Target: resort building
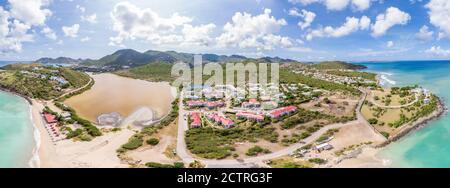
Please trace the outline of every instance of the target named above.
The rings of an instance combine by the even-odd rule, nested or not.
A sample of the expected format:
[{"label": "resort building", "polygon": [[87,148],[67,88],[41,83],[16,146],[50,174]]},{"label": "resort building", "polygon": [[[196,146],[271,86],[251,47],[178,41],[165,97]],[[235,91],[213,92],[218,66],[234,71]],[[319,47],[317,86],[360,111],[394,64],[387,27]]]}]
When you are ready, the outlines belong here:
[{"label": "resort building", "polygon": [[187,101],[187,103],[188,107],[193,108],[203,107],[205,106],[205,102],[201,101]]},{"label": "resort building", "polygon": [[213,122],[219,125],[221,125],[226,129],[228,129],[234,127],[235,123],[232,120],[220,115],[216,113],[212,113],[208,115],[208,119]]},{"label": "resort building", "polygon": [[52,114],[48,113],[43,113],[45,121],[49,124],[57,123],[58,121],[56,116]]},{"label": "resort building", "polygon": [[191,121],[191,128],[200,128],[202,123],[200,122],[202,122],[201,119],[200,114],[196,112],[193,113],[192,112],[190,117]]},{"label": "resort building", "polygon": [[211,110],[212,109],[223,107],[225,104],[224,102],[220,101],[216,101],[212,102],[208,102],[206,103],[206,107]]},{"label": "resort building", "polygon": [[287,106],[289,107],[285,107],[277,109],[276,109],[272,111],[268,114],[270,116],[268,117],[275,118],[279,118],[286,115],[293,113],[297,111],[297,107],[293,106]]},{"label": "resort building", "polygon": [[256,108],[260,107],[260,103],[255,99],[251,99],[247,102],[243,102],[242,105],[243,108]]},{"label": "resort building", "polygon": [[253,121],[260,122],[264,121],[264,116],[262,115],[258,115],[253,113],[247,112],[238,112],[236,115],[237,118],[250,120]]}]

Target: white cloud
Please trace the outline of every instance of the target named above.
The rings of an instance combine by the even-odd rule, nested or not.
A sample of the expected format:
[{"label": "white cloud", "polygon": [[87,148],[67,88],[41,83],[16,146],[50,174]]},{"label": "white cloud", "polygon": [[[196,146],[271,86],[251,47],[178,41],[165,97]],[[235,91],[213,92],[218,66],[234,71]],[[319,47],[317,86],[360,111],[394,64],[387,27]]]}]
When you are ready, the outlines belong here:
[{"label": "white cloud", "polygon": [[429,30],[428,26],[425,25],[421,27],[418,33],[416,33],[416,38],[424,41],[429,41],[433,39],[434,32],[433,31],[429,31]]},{"label": "white cloud", "polygon": [[236,12],[232,18],[232,22],[228,22],[224,27],[224,32],[217,39],[218,46],[225,47],[254,48],[258,50],[271,50],[277,47],[288,47],[292,46],[292,43],[288,37],[283,37],[275,34],[279,32],[281,27],[287,25],[287,22],[283,19],[277,19],[271,15],[271,9],[265,9],[263,14],[253,16],[247,13]]},{"label": "white cloud", "polygon": [[388,41],[386,45],[387,48],[391,48],[394,47],[394,42],[392,41]]},{"label": "white cloud", "polygon": [[356,10],[363,11],[368,9],[369,7],[370,9],[371,4],[371,0],[352,0],[352,4]]},{"label": "white cloud", "polygon": [[364,30],[368,29],[370,24],[370,19],[366,16],[364,16],[360,19],[353,17],[347,17],[345,22],[342,26],[335,28],[331,26],[328,26],[324,28],[320,28],[315,30],[310,31],[306,36],[307,41],[308,40],[312,40],[314,38],[321,38],[325,37],[328,38],[332,37],[333,38],[337,38],[349,35],[350,34],[359,30]]},{"label": "white cloud", "polygon": [[41,33],[42,33],[48,38],[53,39],[51,40],[56,40],[57,38],[56,34],[55,33],[52,29],[48,27],[44,27],[41,31]]},{"label": "white cloud", "polygon": [[446,0],[430,0],[430,2],[424,6],[429,9],[428,13],[429,15],[430,23],[434,25],[436,27],[440,29],[439,38],[450,38],[450,1]]},{"label": "white cloud", "polygon": [[11,16],[27,24],[32,25],[44,25],[45,22],[47,18],[48,17],[52,15],[52,13],[49,9],[43,8],[49,5],[50,1],[51,0],[8,0],[10,4],[11,8],[10,9]]},{"label": "white cloud", "polygon": [[83,13],[86,11],[85,7],[79,5],[75,5],[77,6],[75,7]]},{"label": "white cloud", "polygon": [[326,7],[327,7],[328,10],[341,10],[345,9],[348,5],[350,1],[351,0],[325,0],[324,2]]},{"label": "white cloud", "polygon": [[298,24],[299,26],[302,30],[311,26],[311,23],[315,20],[316,16],[317,15],[313,12],[308,11],[306,10],[302,10],[300,15],[298,15],[304,19],[304,21],[303,22],[299,22]]},{"label": "white cloud", "polygon": [[375,24],[372,25],[372,36],[377,37],[385,35],[387,31],[388,30],[392,27],[396,25],[405,25],[410,21],[411,17],[408,13],[402,11],[395,7],[389,7],[386,11],[385,13],[380,14],[377,16]]},{"label": "white cloud", "polygon": [[65,35],[65,36],[73,38],[76,38],[79,31],[80,26],[79,24],[75,24],[71,26],[63,26],[62,29]]},{"label": "white cloud", "polygon": [[4,10],[0,5],[0,53],[20,52],[22,49],[22,42],[33,42],[33,36],[27,32],[30,30],[31,26],[22,22],[18,20],[13,20],[9,11]]},{"label": "white cloud", "polygon": [[216,27],[216,25],[214,24],[210,24],[198,26],[197,27],[187,24],[183,26],[182,32],[184,36],[184,42],[187,43],[194,44],[202,46],[209,46],[213,41],[213,39],[209,36]]},{"label": "white cloud", "polygon": [[91,40],[91,38],[89,37],[85,37],[80,40],[82,42],[86,42]]},{"label": "white cloud", "polygon": [[426,50],[425,53],[432,54],[430,55],[442,56],[446,57],[450,56],[450,50],[446,49],[442,49],[441,46],[432,46],[431,48]]},{"label": "white cloud", "polygon": [[85,16],[83,15],[81,16],[81,20],[84,21],[88,22],[92,24],[98,23],[97,22],[97,16],[96,14],[92,14],[92,15]]},{"label": "white cloud", "polygon": [[325,5],[328,10],[340,11],[343,10],[351,4],[354,9],[359,11],[363,11],[369,9],[371,5],[371,0],[289,0],[289,2],[293,4],[297,4],[308,5],[314,3],[320,3],[324,5]]},{"label": "white cloud", "polygon": [[209,45],[212,39],[209,35],[216,26],[213,24],[209,24],[197,26],[190,25],[192,18],[181,16],[177,13],[175,13],[171,16],[166,18],[161,17],[157,13],[150,9],[142,9],[128,2],[123,2],[116,4],[111,14],[114,24],[113,29],[118,35],[110,38],[110,45],[122,45],[124,40],[129,40],[142,39],[157,45],[181,45],[186,44]]},{"label": "white cloud", "polygon": [[307,5],[321,1],[319,0],[288,0],[289,2],[295,4],[299,3],[303,5]]}]

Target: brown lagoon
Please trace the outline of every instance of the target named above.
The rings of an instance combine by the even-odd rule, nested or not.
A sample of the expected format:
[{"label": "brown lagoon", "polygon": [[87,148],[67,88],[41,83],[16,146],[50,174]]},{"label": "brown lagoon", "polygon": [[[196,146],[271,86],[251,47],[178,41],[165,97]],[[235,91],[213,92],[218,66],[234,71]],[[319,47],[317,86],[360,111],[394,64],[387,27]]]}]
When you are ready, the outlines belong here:
[{"label": "brown lagoon", "polygon": [[75,109],[79,115],[93,122],[97,122],[97,117],[103,114],[116,112],[120,114],[121,116],[126,117],[141,109],[151,109],[157,118],[162,117],[168,113],[171,107],[171,103],[174,99],[172,87],[166,82],[151,82],[123,77],[112,74],[99,74],[95,75],[91,75],[95,81],[95,85],[89,90],[80,95],[72,97],[64,103]]}]

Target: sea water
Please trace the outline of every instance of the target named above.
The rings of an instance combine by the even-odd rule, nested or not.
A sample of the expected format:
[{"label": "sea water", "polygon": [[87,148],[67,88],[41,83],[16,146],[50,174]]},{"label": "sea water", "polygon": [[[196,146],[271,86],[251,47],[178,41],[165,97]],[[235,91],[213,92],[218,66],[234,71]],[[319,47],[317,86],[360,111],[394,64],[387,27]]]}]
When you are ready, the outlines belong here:
[{"label": "sea water", "polygon": [[0,91],[0,168],[9,168],[28,167],[33,166],[31,160],[33,157],[33,151],[35,148],[35,141],[34,128],[32,123],[30,107],[29,103],[24,99],[18,96],[6,92]]},{"label": "sea water", "polygon": [[[378,154],[380,158],[389,160],[392,167],[450,167],[450,115],[444,114],[441,118],[431,122],[424,128],[410,134],[398,141],[389,145]],[[443,99],[444,103],[449,104],[450,100],[450,61],[405,61],[401,62],[385,62],[357,63],[369,66],[366,71],[378,73],[382,84],[389,86],[395,86],[420,85],[436,94]]]}]

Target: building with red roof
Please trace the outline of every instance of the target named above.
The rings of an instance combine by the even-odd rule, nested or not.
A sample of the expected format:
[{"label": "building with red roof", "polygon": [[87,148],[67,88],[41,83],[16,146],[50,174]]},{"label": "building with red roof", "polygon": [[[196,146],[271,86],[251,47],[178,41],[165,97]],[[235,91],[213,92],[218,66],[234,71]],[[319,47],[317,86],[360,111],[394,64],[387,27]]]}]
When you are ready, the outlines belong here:
[{"label": "building with red roof", "polygon": [[261,122],[264,121],[264,116],[262,115],[260,115],[248,112],[238,112],[236,115],[237,117],[241,119],[245,119],[253,121]]},{"label": "building with red roof", "polygon": [[243,102],[242,105],[243,108],[255,108],[260,107],[260,103],[257,101],[258,100],[253,98],[251,99],[247,102]]},{"label": "building with red roof", "polygon": [[48,124],[57,123],[58,121],[56,116],[52,114],[48,113],[44,113],[43,116],[44,114],[44,118],[45,120]]},{"label": "building with red roof", "polygon": [[206,103],[206,107],[210,108],[208,109],[213,109],[217,108],[222,107],[225,105],[224,102],[220,101],[216,101],[212,102],[208,102]]},{"label": "building with red roof", "polygon": [[202,101],[187,101],[187,104],[190,108],[203,107],[207,104],[206,103]]},{"label": "building with red roof", "polygon": [[269,113],[269,116],[272,118],[279,118],[286,115],[293,113],[297,111],[297,107],[293,106],[289,106],[287,107],[279,108],[274,110]]},{"label": "building with red roof", "polygon": [[216,113],[212,113],[208,115],[208,119],[213,122],[223,126],[226,129],[232,128],[235,124],[232,120],[220,115]]},{"label": "building with red roof", "polygon": [[192,112],[190,117],[191,121],[191,128],[200,128],[202,123],[201,118],[199,113],[195,112],[193,114]]}]

